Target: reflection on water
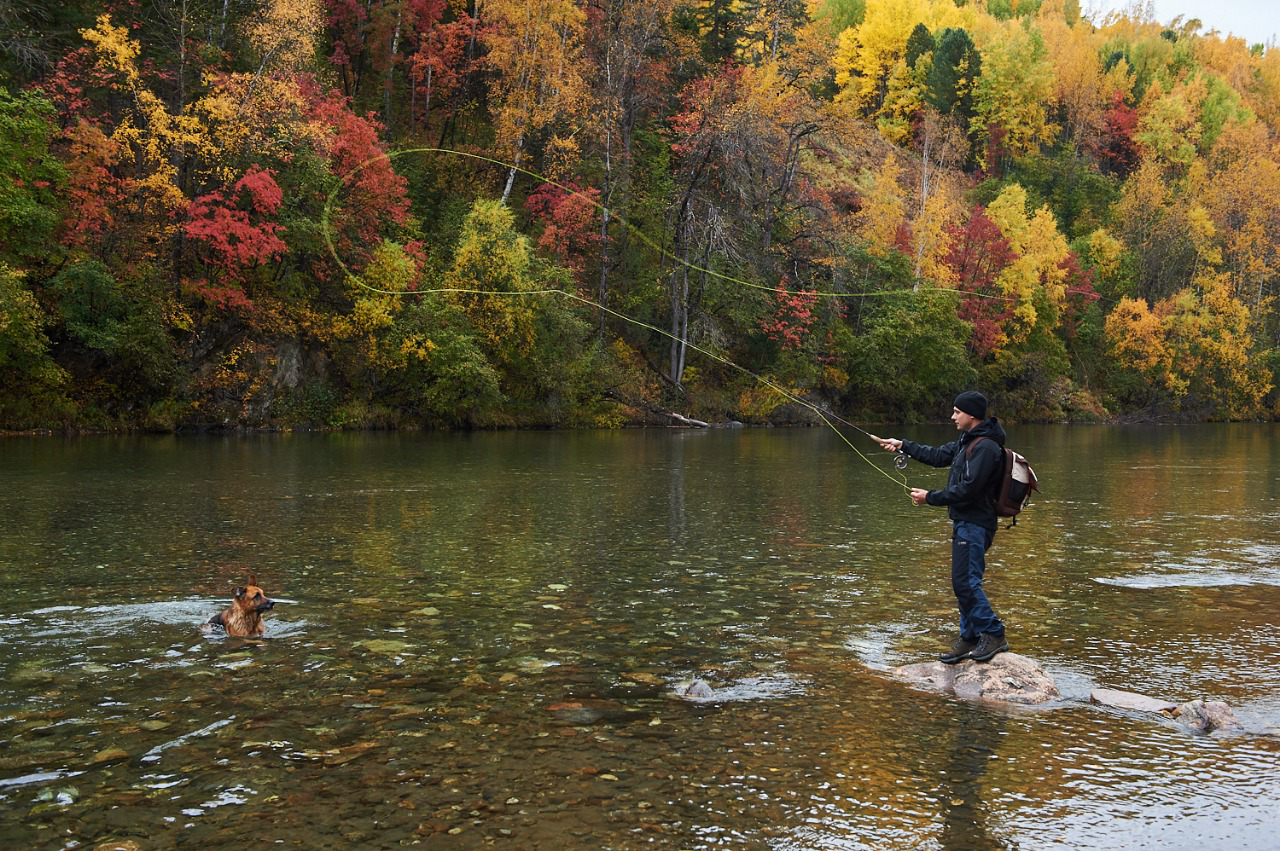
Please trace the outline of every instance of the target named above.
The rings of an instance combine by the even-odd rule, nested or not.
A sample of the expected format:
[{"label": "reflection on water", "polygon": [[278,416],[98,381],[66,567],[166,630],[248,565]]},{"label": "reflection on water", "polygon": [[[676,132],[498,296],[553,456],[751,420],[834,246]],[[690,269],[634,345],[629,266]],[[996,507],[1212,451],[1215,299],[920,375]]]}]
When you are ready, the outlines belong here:
[{"label": "reflection on water", "polygon": [[[1017,651],[1041,660],[1057,677],[1065,698],[1047,710],[1001,712],[915,691],[885,679],[877,669],[931,657],[953,634],[944,513],[914,507],[827,431],[771,431],[30,440],[0,442],[0,575],[0,847],[59,848],[132,838],[143,847],[254,842],[333,847],[736,848],[1273,847],[1280,801],[1280,627],[1276,626],[1280,440],[1271,426],[1162,429],[1024,428],[1013,437],[1041,475],[1046,496],[992,550],[988,586]],[[1163,722],[1087,705],[1096,685],[1166,697],[1227,699],[1247,729],[1234,736],[1196,737]],[[202,635],[197,628],[251,572],[275,599],[266,641]],[[929,486],[946,474],[914,466],[911,483]],[[711,696],[679,696],[696,679],[710,686]],[[910,434],[930,443],[950,438],[943,428]]]}]

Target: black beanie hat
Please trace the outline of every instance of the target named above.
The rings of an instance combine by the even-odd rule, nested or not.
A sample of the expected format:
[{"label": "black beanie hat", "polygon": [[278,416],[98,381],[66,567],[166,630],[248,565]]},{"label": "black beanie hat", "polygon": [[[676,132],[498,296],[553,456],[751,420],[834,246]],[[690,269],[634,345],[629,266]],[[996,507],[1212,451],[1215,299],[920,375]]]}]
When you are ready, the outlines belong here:
[{"label": "black beanie hat", "polygon": [[965,391],[958,395],[953,403],[955,408],[980,420],[985,420],[987,415],[988,401],[984,395],[976,391]]}]

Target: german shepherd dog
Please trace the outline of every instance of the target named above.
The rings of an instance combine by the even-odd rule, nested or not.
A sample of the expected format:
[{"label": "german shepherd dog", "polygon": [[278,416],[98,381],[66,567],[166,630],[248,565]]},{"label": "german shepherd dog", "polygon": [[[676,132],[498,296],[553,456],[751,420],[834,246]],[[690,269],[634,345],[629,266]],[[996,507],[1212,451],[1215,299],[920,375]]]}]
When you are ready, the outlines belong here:
[{"label": "german shepherd dog", "polygon": [[221,613],[213,615],[202,626],[202,630],[207,632],[217,625],[224,628],[228,636],[241,637],[257,637],[264,634],[265,627],[262,621],[262,613],[273,609],[275,602],[267,597],[261,588],[257,586],[256,576],[250,574],[247,585],[234,587],[231,605]]}]

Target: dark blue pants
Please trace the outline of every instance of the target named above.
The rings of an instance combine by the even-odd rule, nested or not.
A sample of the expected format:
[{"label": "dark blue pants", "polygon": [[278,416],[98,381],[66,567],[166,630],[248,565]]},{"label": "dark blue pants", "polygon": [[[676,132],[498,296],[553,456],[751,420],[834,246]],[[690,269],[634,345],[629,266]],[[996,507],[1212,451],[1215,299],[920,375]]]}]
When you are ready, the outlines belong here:
[{"label": "dark blue pants", "polygon": [[994,531],[968,521],[955,521],[952,542],[952,584],[959,610],[961,635],[966,641],[976,642],[981,634],[987,633],[999,636],[1004,634],[1005,626],[995,615],[983,589],[983,578],[985,570],[985,553],[994,540]]}]

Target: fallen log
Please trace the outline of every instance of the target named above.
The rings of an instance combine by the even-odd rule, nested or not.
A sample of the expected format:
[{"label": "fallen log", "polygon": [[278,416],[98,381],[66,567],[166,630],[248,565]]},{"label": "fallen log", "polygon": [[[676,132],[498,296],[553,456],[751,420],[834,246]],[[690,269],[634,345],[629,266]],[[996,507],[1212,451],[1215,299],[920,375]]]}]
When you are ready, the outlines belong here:
[{"label": "fallen log", "polygon": [[709,423],[684,416],[674,412],[666,411],[664,412],[655,412],[663,414],[671,419],[676,423],[685,427],[704,428],[709,428]]}]

